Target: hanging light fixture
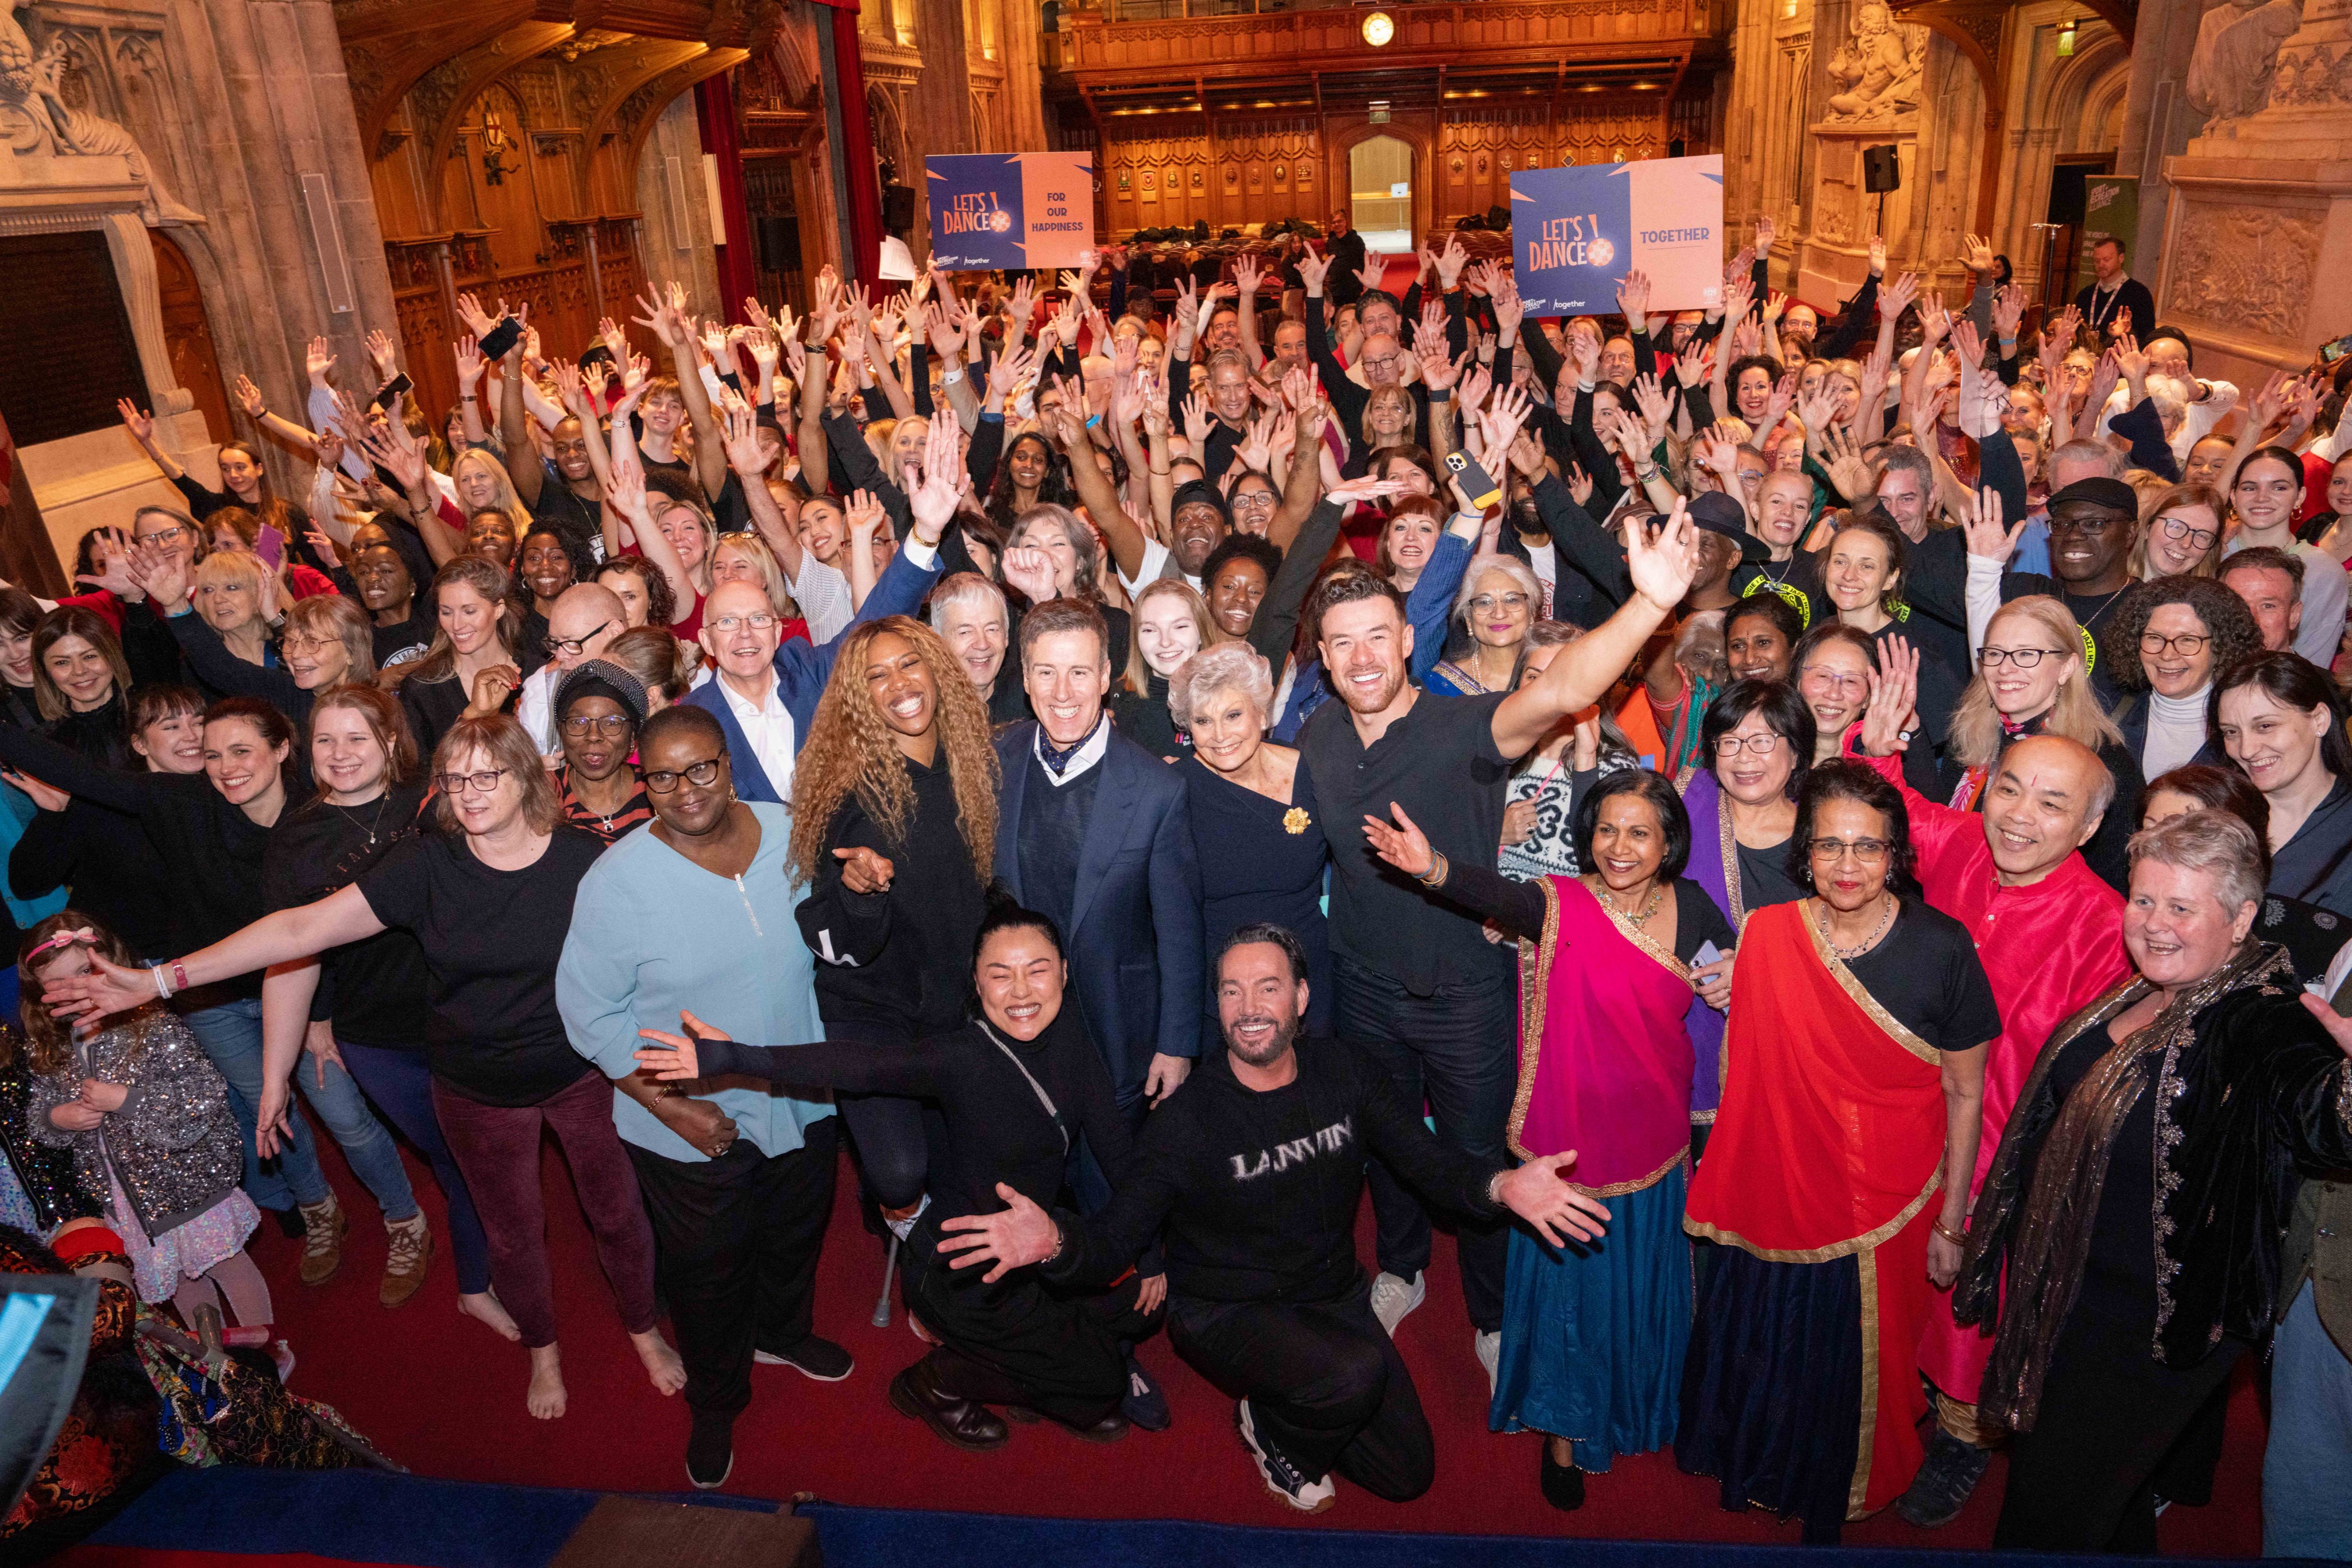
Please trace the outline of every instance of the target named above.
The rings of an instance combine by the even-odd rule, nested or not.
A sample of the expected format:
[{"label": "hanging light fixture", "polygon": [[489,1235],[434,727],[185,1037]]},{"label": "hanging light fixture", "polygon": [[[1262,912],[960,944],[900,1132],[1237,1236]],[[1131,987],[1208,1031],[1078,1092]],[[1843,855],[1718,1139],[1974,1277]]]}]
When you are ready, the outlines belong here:
[{"label": "hanging light fixture", "polygon": [[2070,16],[2064,20],[2057,36],[2055,50],[2058,58],[2071,58],[2074,53],[2077,37],[2076,20]]}]

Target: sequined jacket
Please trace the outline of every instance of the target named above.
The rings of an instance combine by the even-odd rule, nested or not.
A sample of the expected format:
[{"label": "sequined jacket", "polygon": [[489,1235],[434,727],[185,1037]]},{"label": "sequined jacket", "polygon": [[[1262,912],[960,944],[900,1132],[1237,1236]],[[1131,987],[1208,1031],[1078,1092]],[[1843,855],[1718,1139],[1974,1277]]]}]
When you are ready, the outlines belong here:
[{"label": "sequined jacket", "polygon": [[[152,1004],[81,1043],[79,1065],[35,1079],[27,1119],[32,1138],[43,1144],[72,1149],[78,1183],[85,1194],[103,1204],[108,1200],[110,1163],[148,1237],[160,1237],[225,1200],[243,1177],[243,1143],[223,1079],[183,1020]],[[97,1129],[77,1132],[59,1127],[48,1116],[53,1108],[79,1098],[84,1076],[123,1086],[129,1096]]]},{"label": "sequined jacket", "polygon": [[[2155,1097],[2158,1207],[2152,1276],[2157,1299],[2155,1359],[2179,1368],[2200,1362],[2226,1334],[2259,1341],[2270,1328],[2280,1286],[2282,1249],[2302,1176],[2352,1165],[2352,1062],[2297,1001],[2297,987],[2282,949],[2261,947],[2236,984],[2198,1011],[2187,1047],[2160,1059],[2146,1092]],[[1955,1316],[1989,1332],[2014,1305],[2000,1299],[2001,1268],[2034,1187],[2064,1174],[2038,1169],[2042,1146],[2060,1117],[2061,1101],[2051,1080],[2053,1064],[2067,1049],[2105,1049],[2106,1023],[2146,992],[2137,977],[2119,984],[2059,1027],[2025,1085],[1977,1204],[1967,1256],[1954,1295]],[[2063,1322],[1999,1323],[2003,1337],[2018,1331],[2053,1344]],[[2092,1216],[2080,1214],[2066,1223],[2087,1226]]]}]

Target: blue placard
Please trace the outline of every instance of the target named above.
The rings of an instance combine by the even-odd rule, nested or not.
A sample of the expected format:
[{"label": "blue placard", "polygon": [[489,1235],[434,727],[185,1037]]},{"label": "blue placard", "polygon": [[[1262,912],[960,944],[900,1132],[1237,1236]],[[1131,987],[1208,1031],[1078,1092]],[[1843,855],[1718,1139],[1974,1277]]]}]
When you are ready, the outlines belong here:
[{"label": "blue placard", "polygon": [[1650,308],[1654,311],[1707,308],[1722,302],[1722,174],[1720,155],[1514,172],[1510,176],[1513,243],[1517,289],[1530,316],[1556,316],[1613,311],[1617,289],[1629,270],[1637,268],[1651,279]]},{"label": "blue placard", "polygon": [[1094,195],[1091,153],[1040,153],[937,155],[925,158],[932,262],[946,270],[1051,268],[1071,266],[1093,245]]}]

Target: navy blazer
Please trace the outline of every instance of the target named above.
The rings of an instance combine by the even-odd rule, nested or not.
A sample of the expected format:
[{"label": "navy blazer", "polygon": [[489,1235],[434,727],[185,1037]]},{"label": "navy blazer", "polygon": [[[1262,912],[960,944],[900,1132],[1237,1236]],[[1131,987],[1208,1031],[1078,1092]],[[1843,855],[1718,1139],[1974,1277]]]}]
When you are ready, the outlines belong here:
[{"label": "navy blazer", "polygon": [[[2144,761],[2152,706],[2146,692],[2127,692],[2127,700],[2110,716],[2122,733],[2124,745],[2136,763]],[[2210,733],[2189,763],[2231,770],[2236,767]],[[2116,799],[2110,810],[2126,811],[2135,823],[2144,802]],[[2143,784],[2153,784],[2153,777],[2146,777]]]},{"label": "navy blazer", "polygon": [[[1114,729],[1099,767],[1103,773],[1077,868],[1071,921],[1065,934],[1070,973],[1091,1037],[1106,1061],[1123,1109],[1139,1100],[1154,1054],[1193,1058],[1201,1047],[1200,1009],[1205,981],[1200,879],[1184,786],[1175,771]],[[997,879],[1024,904],[1020,865],[1021,815],[1037,723],[1025,721],[1005,726],[994,740],[1003,772],[994,861]]]},{"label": "navy blazer", "polygon": [[[781,698],[793,720],[794,753],[806,744],[817,708],[830,679],[842,642],[856,626],[892,615],[914,616],[940,574],[936,553],[929,565],[915,564],[903,548],[895,555],[851,623],[822,647],[796,637],[782,644],[773,658]],[[741,800],[784,804],[783,798],[767,775],[725,697],[717,674],[683,700],[712,713],[720,725],[730,759],[735,792]]]}]

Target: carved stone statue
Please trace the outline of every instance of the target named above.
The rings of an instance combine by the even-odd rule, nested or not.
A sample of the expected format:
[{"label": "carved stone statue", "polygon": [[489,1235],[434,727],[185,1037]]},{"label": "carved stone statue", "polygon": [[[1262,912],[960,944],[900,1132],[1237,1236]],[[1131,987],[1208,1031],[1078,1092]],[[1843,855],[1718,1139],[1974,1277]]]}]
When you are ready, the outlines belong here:
[{"label": "carved stone statue", "polygon": [[0,0],[0,151],[32,156],[123,156],[133,179],[147,188],[160,217],[183,219],[195,216],[172,199],[133,135],[119,123],[70,106],[63,96],[62,80],[68,59],[64,38],[52,37],[46,47],[37,48],[15,13],[26,0]]},{"label": "carved stone statue", "polygon": [[2187,78],[2187,94],[2192,105],[2216,121],[2248,118],[2270,102],[2281,45],[2301,26],[2304,0],[2221,0],[2203,14]]},{"label": "carved stone statue", "polygon": [[1827,100],[1830,121],[1882,118],[1916,104],[1920,66],[1882,0],[1864,0],[1856,12],[1850,33],[1825,67],[1829,76],[1839,89]]}]

